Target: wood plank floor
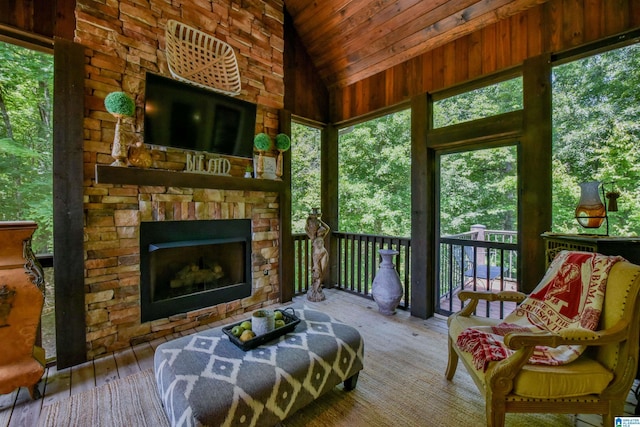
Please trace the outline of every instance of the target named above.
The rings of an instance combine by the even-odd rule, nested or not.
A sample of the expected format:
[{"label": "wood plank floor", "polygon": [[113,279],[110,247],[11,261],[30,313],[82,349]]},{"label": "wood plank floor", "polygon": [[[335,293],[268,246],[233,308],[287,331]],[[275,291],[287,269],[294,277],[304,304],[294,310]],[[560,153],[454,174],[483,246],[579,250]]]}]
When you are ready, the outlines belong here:
[{"label": "wood plank floor", "polygon": [[[27,390],[22,388],[9,394],[0,395],[0,427],[9,426],[33,426],[37,425],[42,408],[63,399],[90,389],[153,367],[153,355],[156,347],[163,342],[177,337],[191,334],[197,331],[236,321],[240,318],[231,318],[224,321],[198,328],[132,347],[104,356],[77,366],[58,371],[55,366],[47,369],[39,388],[43,391],[43,398],[33,401],[29,397]],[[325,290],[329,299],[354,308],[348,316],[357,316],[357,311],[376,309],[376,304],[371,300],[338,290]],[[446,346],[446,323],[444,318],[438,316],[427,320],[413,318],[405,311],[399,311],[395,318],[412,323],[421,322],[430,329],[439,332],[442,336],[442,345]],[[596,415],[577,415],[574,423],[578,427],[602,426],[601,417]],[[632,415],[636,402],[634,394],[630,391],[625,408],[627,415]],[[294,301],[303,301],[305,296],[297,297]]]}]

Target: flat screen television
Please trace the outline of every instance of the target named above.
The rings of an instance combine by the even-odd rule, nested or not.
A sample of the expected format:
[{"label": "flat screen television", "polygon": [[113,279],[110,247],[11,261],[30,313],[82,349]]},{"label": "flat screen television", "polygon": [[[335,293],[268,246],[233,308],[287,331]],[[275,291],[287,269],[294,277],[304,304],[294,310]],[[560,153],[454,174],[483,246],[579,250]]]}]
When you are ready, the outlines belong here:
[{"label": "flat screen television", "polygon": [[257,108],[255,104],[151,73],[146,73],[144,129],[144,139],[147,144],[247,158],[253,158],[253,142],[255,131]]}]

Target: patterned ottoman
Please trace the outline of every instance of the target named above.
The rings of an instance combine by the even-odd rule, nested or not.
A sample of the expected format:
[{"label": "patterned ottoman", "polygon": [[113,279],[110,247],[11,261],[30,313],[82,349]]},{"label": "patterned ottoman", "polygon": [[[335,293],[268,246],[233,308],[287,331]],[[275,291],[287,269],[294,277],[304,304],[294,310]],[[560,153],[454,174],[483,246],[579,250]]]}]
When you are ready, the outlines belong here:
[{"label": "patterned ottoman", "polygon": [[357,329],[334,320],[322,312],[296,308],[295,313],[302,320],[293,331],[259,347],[245,352],[232,343],[219,327],[161,344],[156,350],[154,360],[155,376],[162,403],[172,426],[270,426],[276,424],[342,382],[348,391],[355,387],[359,372],[363,367],[363,341]]}]

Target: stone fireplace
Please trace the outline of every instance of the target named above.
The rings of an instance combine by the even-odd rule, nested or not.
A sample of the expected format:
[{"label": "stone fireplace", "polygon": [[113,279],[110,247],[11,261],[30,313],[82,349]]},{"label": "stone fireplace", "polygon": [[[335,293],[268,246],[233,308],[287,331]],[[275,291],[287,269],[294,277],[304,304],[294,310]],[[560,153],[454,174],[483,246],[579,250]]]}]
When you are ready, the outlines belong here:
[{"label": "stone fireplace", "polygon": [[[168,76],[164,35],[167,19],[177,19],[186,24],[204,30],[234,47],[242,80],[242,92],[238,98],[258,104],[256,131],[275,136],[280,130],[279,112],[284,106],[284,13],[282,1],[255,2],[243,8],[234,0],[188,4],[162,1],[78,2],[75,41],[85,47],[83,162],[84,166],[83,199],[84,275],[83,279],[86,355],[88,359],[135,344],[153,340],[248,312],[278,302],[280,297],[281,200],[284,186],[273,181],[242,178],[251,160],[231,160],[230,178],[185,173],[185,151],[153,149],[153,166],[147,170],[110,167],[116,119],[104,109],[104,99],[109,92],[124,91],[136,101],[136,112],[123,128],[143,131],[145,78],[147,72]],[[145,223],[157,223],[169,230],[169,225],[176,221],[194,222],[244,219],[251,224],[248,246],[248,266],[237,269],[249,275],[242,281],[251,291],[231,301],[214,300],[199,308],[183,308],[175,314],[161,313],[155,320],[142,321],[143,259],[149,251],[141,245],[141,229]],[[68,342],[76,342],[81,334],[74,330],[69,333]],[[199,267],[208,261],[199,259],[193,263]],[[176,304],[183,298],[175,297],[170,304]],[[161,246],[158,253],[169,250]]]},{"label": "stone fireplace", "polygon": [[[246,313],[280,301],[280,184],[274,181],[228,177],[205,176],[188,173],[113,167],[100,164],[96,169],[96,179],[86,209],[86,295],[87,349],[89,359],[105,353]],[[176,261],[176,253],[187,256],[190,261],[184,263],[196,270],[216,262],[233,283],[216,282],[221,287],[205,296],[204,288],[195,292],[196,305],[187,306],[187,297],[175,294],[170,298],[154,294],[159,311],[151,315],[143,308],[144,300],[151,301],[151,290],[145,290],[146,270],[152,263],[167,264]],[[216,252],[239,256],[233,261],[216,257]],[[169,282],[169,290],[157,290],[153,292],[171,292],[171,280],[180,280],[180,276],[161,279]],[[166,310],[169,305],[177,309],[171,313]],[[147,181],[166,185],[144,185]],[[154,232],[147,238],[147,227]],[[187,286],[192,290],[197,287],[193,283]],[[238,257],[245,263],[242,267],[238,263]],[[239,224],[238,229],[228,224]]]},{"label": "stone fireplace", "polygon": [[172,221],[166,222],[142,222],[140,226],[141,316],[142,322],[150,321],[219,304],[242,299],[251,296],[251,221],[244,219],[231,220]]}]

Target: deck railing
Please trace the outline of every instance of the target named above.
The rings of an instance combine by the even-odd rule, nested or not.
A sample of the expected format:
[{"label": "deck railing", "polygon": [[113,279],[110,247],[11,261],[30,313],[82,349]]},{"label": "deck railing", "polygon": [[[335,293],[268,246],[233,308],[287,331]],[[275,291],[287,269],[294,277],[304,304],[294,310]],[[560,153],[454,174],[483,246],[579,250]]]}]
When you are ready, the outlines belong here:
[{"label": "deck railing", "polygon": [[[338,232],[331,233],[331,239],[336,239],[337,254],[338,260],[337,283],[333,284],[337,288],[371,298],[371,286],[381,260],[378,251],[380,249],[392,249],[400,253],[392,259],[394,263],[404,289],[404,295],[398,307],[406,310],[409,306],[410,296],[410,239],[406,238]],[[311,245],[307,236],[303,234],[294,234],[295,267],[295,294],[305,293],[311,285],[311,266],[312,258]]]},{"label": "deck railing", "polygon": [[[516,232],[483,229],[477,230],[455,235],[444,236],[439,239],[439,274],[437,278],[437,285],[436,312],[443,315],[449,315],[461,308],[457,293],[462,290],[488,290],[492,291],[519,290],[518,275],[518,248]],[[476,314],[481,316],[502,318],[513,309],[512,305],[499,302],[487,304],[480,304]]]},{"label": "deck railing", "polygon": [[[517,236],[515,232],[496,230],[488,230],[482,228],[473,228],[468,232],[440,238],[439,247],[440,252],[439,265],[440,273],[437,279],[436,312],[447,316],[460,308],[457,293],[463,289],[484,289],[488,287],[494,291],[518,289],[518,280],[517,259],[518,253]],[[335,241],[337,250],[337,282],[330,285],[371,299],[371,286],[381,260],[378,253],[378,249],[393,249],[399,252],[393,261],[404,289],[404,296],[398,308],[408,309],[410,302],[410,277],[411,239],[407,238],[351,233],[333,232],[330,237]],[[296,295],[306,293],[311,285],[312,250],[310,241],[305,234],[294,234],[295,269],[294,278],[294,291]],[[511,310],[510,306],[499,303],[482,307],[477,314],[495,317],[502,317]],[[482,268],[486,272],[490,271],[492,266],[500,268],[501,274],[488,282],[482,279]],[[469,277],[469,271],[474,272]]]}]

